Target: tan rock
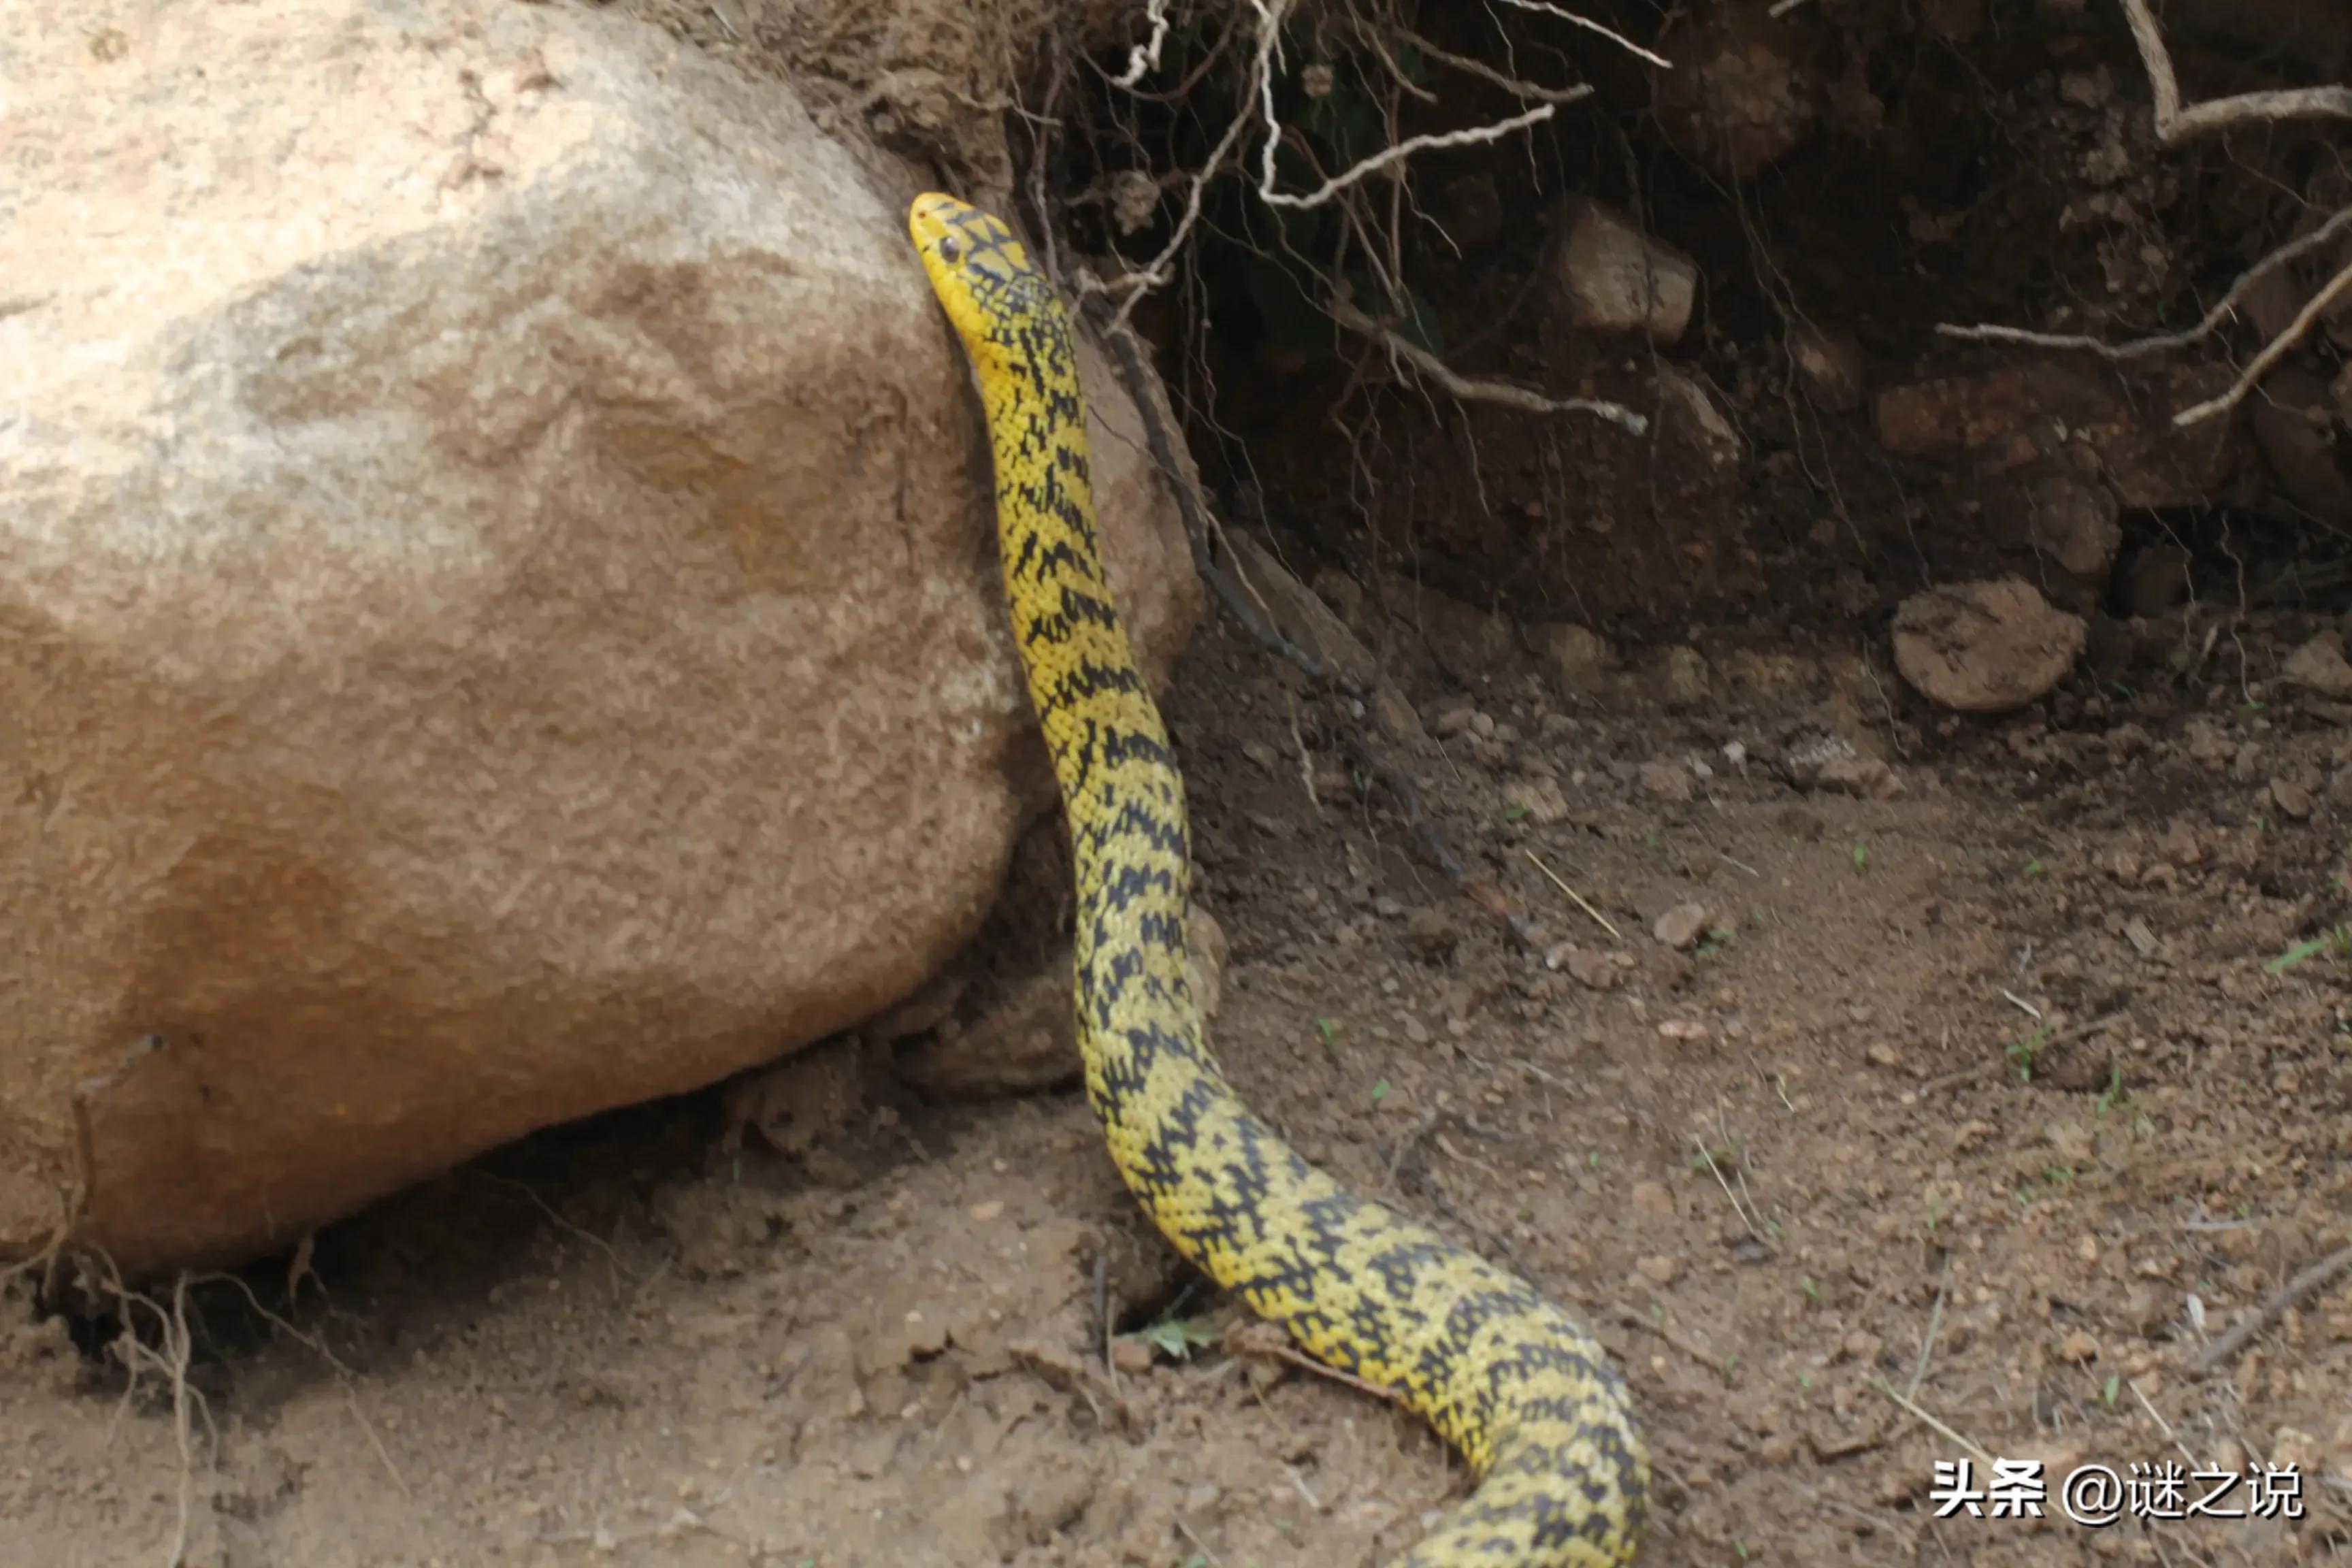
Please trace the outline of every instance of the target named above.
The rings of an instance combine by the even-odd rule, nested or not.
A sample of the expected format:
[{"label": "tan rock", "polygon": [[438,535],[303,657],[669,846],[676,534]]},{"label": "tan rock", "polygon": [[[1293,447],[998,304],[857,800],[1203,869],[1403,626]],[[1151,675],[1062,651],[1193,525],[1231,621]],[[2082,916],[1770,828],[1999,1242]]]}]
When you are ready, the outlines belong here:
[{"label": "tan rock", "polygon": [[1570,215],[1553,279],[1555,307],[1568,322],[1585,331],[1601,333],[1641,333],[1659,346],[1671,346],[1682,337],[1692,313],[1698,275],[1696,265],[1688,256],[1646,234],[1624,216],[1601,204],[1579,201]]},{"label": "tan rock", "polygon": [[[37,0],[0,10],[17,180],[0,239],[0,797],[14,803],[0,879],[17,934],[0,963],[13,1024],[0,1047],[0,1257],[42,1246],[78,1172],[70,1096],[151,1034],[165,1042],[89,1101],[97,1178],[80,1235],[131,1274],[246,1257],[530,1129],[703,1083],[856,1023],[918,988],[980,925],[1022,825],[1053,799],[999,595],[983,428],[966,368],[904,239],[910,169],[884,187],[772,79],[752,82],[624,15],[461,0],[432,6],[310,0],[151,15],[127,51],[94,56],[75,6]],[[1090,347],[1097,489],[1113,577],[1156,676],[1164,675],[1202,604],[1175,513],[1148,468],[1134,411]]]},{"label": "tan rock", "polygon": [[1802,28],[1769,16],[1766,6],[1738,0],[1700,0],[1663,30],[1658,50],[1675,62],[1675,69],[1654,75],[1655,110],[1660,126],[1675,147],[1723,176],[1745,181],[1769,167],[1806,141],[1819,121],[1822,89],[1818,65],[1808,58]]},{"label": "tan rock", "polygon": [[1606,640],[1586,627],[1570,623],[1545,623],[1528,628],[1528,640],[1563,684],[1573,690],[1591,690],[1616,664],[1616,653]]},{"label": "tan rock", "polygon": [[1983,374],[1925,382],[1883,390],[1872,403],[1874,424],[1882,447],[1897,455],[1927,456],[1965,450],[1974,455],[1982,469],[1996,474],[2071,462],[2080,447],[2122,508],[2132,510],[2200,505],[2235,469],[2238,447],[2214,425],[2176,430],[2169,422],[2173,414],[2214,395],[2231,379],[2228,365],[2178,367],[2129,398],[2089,365],[2037,358],[2019,362]]},{"label": "tan rock", "polygon": [[2352,700],[2352,662],[2347,662],[2341,642],[2331,633],[2308,641],[2288,657],[2280,672],[2281,680],[2333,700]]},{"label": "tan rock", "polygon": [[1827,330],[1807,322],[1799,322],[1790,332],[1788,345],[1792,363],[1817,400],[1833,411],[1849,412],[1861,406],[1866,385],[1866,367],[1859,343],[1850,333]]},{"label": "tan rock", "polygon": [[1935,588],[1906,599],[1895,616],[1894,642],[1896,666],[1904,679],[1933,701],[1962,711],[1998,712],[2020,708],[2047,693],[2063,679],[2084,648],[2087,630],[2082,618],[2053,608],[2032,586],[2016,578]]}]

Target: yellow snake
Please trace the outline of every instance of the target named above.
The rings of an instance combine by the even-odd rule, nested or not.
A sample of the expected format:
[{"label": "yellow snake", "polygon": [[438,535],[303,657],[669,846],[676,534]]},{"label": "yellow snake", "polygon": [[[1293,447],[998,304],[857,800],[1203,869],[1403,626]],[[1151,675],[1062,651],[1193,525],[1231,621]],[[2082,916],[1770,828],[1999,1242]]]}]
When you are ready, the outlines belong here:
[{"label": "yellow snake", "polygon": [[1203,1041],[1183,970],[1190,858],[1182,778],[1104,576],[1093,508],[1085,411],[1068,317],[1051,286],[1003,221],[941,194],[912,203],[909,234],[976,374],[992,437],[1003,583],[1030,691],[1059,784],[1076,854],[1076,1012],[1087,1089],[1119,1174],[1181,1254],[1327,1365],[1398,1395],[1465,1457],[1481,1483],[1397,1568],[1600,1568],[1631,1560],[1644,1523],[1650,1466],[1620,1377],[1591,1334],[1528,1284],[1423,1226],[1351,1194],[1297,1153],[1236,1097]]}]

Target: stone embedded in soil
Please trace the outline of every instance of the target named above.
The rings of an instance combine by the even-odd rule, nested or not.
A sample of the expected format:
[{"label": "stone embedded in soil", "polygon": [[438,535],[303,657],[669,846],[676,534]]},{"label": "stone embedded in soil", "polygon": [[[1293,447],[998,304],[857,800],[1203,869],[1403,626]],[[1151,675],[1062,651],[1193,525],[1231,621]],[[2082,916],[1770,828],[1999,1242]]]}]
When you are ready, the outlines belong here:
[{"label": "stone embedded in soil", "polygon": [[1547,967],[1558,971],[1564,970],[1579,984],[1596,991],[1612,990],[1622,980],[1622,972],[1607,953],[1563,942],[1552,948],[1546,956]]},{"label": "stone embedded in soil", "polygon": [[1654,924],[1653,932],[1656,942],[1679,952],[1693,947],[1706,930],[1708,915],[1704,905],[1695,902],[1685,902],[1673,907],[1659,916]]},{"label": "stone embedded in soil", "polygon": [[2296,820],[2307,819],[2312,814],[2314,804],[2311,791],[2292,780],[2280,778],[2272,780],[2268,787],[2273,802],[2284,816]]},{"label": "stone embedded in soil", "polygon": [[1574,205],[1553,279],[1555,307],[1571,325],[1599,333],[1644,333],[1654,344],[1670,348],[1685,331],[1692,310],[1699,271],[1690,258],[1648,235],[1622,215],[1601,204],[1578,199]]},{"label": "stone embedded in soil", "polygon": [[[965,365],[908,251],[903,205],[917,176],[821,130],[795,92],[595,7],[341,4],[207,10],[199,26],[136,24],[128,51],[103,59],[40,5],[0,5],[9,133],[44,166],[8,185],[0,390],[0,540],[14,655],[0,662],[11,762],[46,829],[0,838],[0,883],[22,935],[0,963],[16,1027],[0,1045],[0,1257],[39,1250],[78,1163],[69,1100],[151,1030],[168,1040],[92,1109],[96,1182],[77,1237],[134,1277],[247,1258],[535,1129],[701,1086],[855,1024],[924,984],[973,931],[1025,823],[1054,801],[985,538],[987,448]],[[1158,682],[1202,607],[1181,524],[1108,361],[1081,340],[1109,573]]]},{"label": "stone embedded in soil", "polygon": [[2012,711],[2044,696],[2059,683],[2083,652],[2088,629],[2082,618],[2053,608],[2032,584],[2011,578],[1936,588],[1912,596],[1897,611],[1894,633],[1895,662],[1902,678],[1931,700],[1963,712]]},{"label": "stone embedded in soil", "polygon": [[1891,766],[1880,758],[1860,755],[1851,742],[1840,736],[1825,735],[1792,747],[1783,760],[1783,773],[1800,789],[1872,799],[1890,799],[1904,793],[1905,786]]},{"label": "stone embedded in soil", "polygon": [[1689,801],[1694,794],[1694,778],[1688,768],[1674,763],[1654,761],[1641,764],[1637,776],[1640,786],[1645,794],[1670,802]]},{"label": "stone embedded in soil", "polygon": [[2039,552],[2073,576],[2102,586],[2121,546],[2120,509],[2113,493],[2102,483],[2064,468],[2038,474],[2026,483],[1996,490],[1987,503],[2009,510],[2011,529]]},{"label": "stone embedded in soil", "polygon": [[2291,654],[2281,669],[2280,679],[2319,696],[2337,700],[2352,700],[2352,662],[2347,661],[2340,640],[2331,633],[2306,643]]},{"label": "stone embedded in soil", "polygon": [[1848,332],[1825,329],[1808,322],[1799,322],[1788,334],[1790,357],[1815,399],[1834,412],[1851,412],[1860,406],[1865,392],[1865,363],[1858,342]]},{"label": "stone embedded in soil", "polygon": [[1246,532],[1233,529],[1226,533],[1236,564],[1249,589],[1254,590],[1268,616],[1294,643],[1320,658],[1328,667],[1365,687],[1373,686],[1379,676],[1378,661],[1341,618],[1325,601],[1300,581],[1258,541]]},{"label": "stone embedded in soil", "polygon": [[1655,43],[1677,67],[1656,77],[1653,108],[1660,127],[1675,148],[1725,178],[1748,181],[1795,150],[1811,135],[1820,120],[1823,89],[1821,65],[1807,31],[1769,16],[1765,5],[1710,4],[1679,9]]},{"label": "stone embedded in soil", "polygon": [[1545,623],[1528,628],[1528,639],[1562,684],[1573,690],[1591,690],[1616,663],[1616,652],[1604,638],[1584,626],[1571,623]]},{"label": "stone embedded in soil", "polygon": [[1882,447],[1900,456],[1969,451],[1986,474],[2010,474],[2047,465],[2071,465],[2087,451],[2119,505],[2128,510],[2203,504],[2237,467],[2240,447],[2204,426],[2180,431],[2168,423],[2173,414],[2220,393],[2232,379],[2228,364],[2174,367],[2128,397],[2093,366],[2042,359],[2006,365],[1980,375],[1946,378],[1884,389],[1873,402],[1874,423]]},{"label": "stone embedded in soil", "polygon": [[1635,1212],[1654,1217],[1673,1217],[1677,1210],[1671,1192],[1663,1184],[1646,1181],[1635,1184],[1631,1190],[1630,1202]]}]

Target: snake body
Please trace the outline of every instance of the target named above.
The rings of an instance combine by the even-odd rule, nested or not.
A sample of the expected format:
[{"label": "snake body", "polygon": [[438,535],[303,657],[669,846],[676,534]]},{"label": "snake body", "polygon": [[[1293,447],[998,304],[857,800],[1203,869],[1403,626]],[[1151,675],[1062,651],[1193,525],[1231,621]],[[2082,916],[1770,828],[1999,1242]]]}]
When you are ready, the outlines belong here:
[{"label": "snake body", "polygon": [[1630,1562],[1643,1526],[1650,1466],[1621,1378],[1590,1332],[1527,1283],[1421,1226],[1350,1193],[1297,1152],[1236,1096],[1202,1039],[1183,965],[1190,861],[1183,780],[1105,578],[1091,495],[1085,412],[1068,317],[1051,286],[1002,220],[936,193],[914,201],[908,226],[938,299],[962,342],[985,406],[992,448],[1003,585],[1031,697],[1054,763],[1073,844],[1076,890],[1075,995],[1086,1089],[1119,1174],[1163,1234],[1185,1258],[1327,1365],[1398,1395],[1461,1452],[1481,1481],[1397,1568],[1601,1568]]}]

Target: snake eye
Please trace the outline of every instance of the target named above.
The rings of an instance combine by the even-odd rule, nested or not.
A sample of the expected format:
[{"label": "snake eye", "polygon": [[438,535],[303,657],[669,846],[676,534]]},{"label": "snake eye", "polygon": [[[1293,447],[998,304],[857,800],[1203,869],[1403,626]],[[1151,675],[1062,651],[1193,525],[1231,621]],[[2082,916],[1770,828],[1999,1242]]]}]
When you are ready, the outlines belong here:
[{"label": "snake eye", "polygon": [[940,236],[936,247],[942,261],[951,266],[959,264],[962,258],[962,245],[956,236],[950,234]]}]

